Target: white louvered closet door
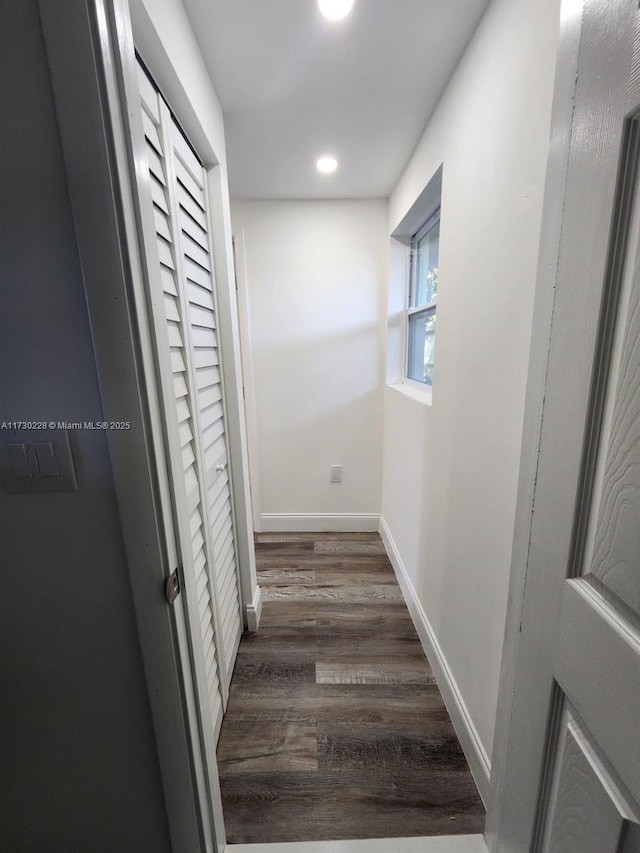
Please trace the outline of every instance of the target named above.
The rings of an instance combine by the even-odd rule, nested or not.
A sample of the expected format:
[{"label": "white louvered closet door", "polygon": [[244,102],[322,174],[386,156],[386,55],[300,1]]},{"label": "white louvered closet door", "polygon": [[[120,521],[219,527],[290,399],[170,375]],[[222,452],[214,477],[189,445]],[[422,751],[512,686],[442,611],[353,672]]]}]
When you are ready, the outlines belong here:
[{"label": "white louvered closet door", "polygon": [[197,412],[198,432],[204,495],[213,567],[213,581],[220,620],[218,641],[221,652],[221,666],[227,687],[230,681],[242,630],[241,604],[236,561],[235,535],[225,425],[224,394],[217,329],[213,261],[208,231],[205,172],[166,106],[174,207],[176,212],[177,242],[180,248],[181,277],[185,316],[188,324],[194,394]]},{"label": "white louvered closet door", "polygon": [[233,518],[224,427],[223,395],[216,330],[215,295],[207,224],[204,171],[174,121],[168,107],[140,66],[138,75],[149,182],[143,195],[152,211],[155,228],[155,251],[147,252],[151,298],[167,432],[176,518],[182,561],[193,658],[201,698],[206,693],[205,709],[218,733],[242,628],[241,607],[236,568]]}]

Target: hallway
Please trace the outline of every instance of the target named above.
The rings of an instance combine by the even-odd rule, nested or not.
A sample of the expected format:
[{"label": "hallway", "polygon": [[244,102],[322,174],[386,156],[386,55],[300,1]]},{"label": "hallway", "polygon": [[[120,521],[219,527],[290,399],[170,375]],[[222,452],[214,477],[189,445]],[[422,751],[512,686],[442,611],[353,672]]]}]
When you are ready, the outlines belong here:
[{"label": "hallway", "polygon": [[243,636],[231,685],[230,699],[219,739],[218,759],[228,844],[431,835],[481,832],[484,824],[483,807],[378,533],[309,534],[257,534],[256,541],[258,576],[264,603],[259,633]]}]

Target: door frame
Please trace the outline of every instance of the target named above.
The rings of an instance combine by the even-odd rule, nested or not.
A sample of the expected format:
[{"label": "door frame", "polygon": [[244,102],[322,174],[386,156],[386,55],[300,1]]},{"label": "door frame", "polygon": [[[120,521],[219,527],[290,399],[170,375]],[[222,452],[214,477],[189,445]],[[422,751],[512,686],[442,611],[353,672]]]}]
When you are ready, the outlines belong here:
[{"label": "door frame", "polygon": [[608,277],[614,250],[619,252],[619,234],[611,225],[616,209],[619,158],[623,142],[626,102],[636,26],[638,0],[563,0],[537,277],[511,573],[486,834],[491,853],[530,853],[538,850],[538,811],[551,775],[549,762],[556,708],[551,665],[560,615],[561,585],[571,573],[576,529],[581,522],[580,511],[576,515],[586,461],[584,452],[595,445],[590,416],[598,369],[601,309],[610,293]]},{"label": "door frame", "polygon": [[233,243],[236,277],[236,284],[241,355],[244,402],[247,430],[249,473],[253,526],[254,532],[262,532],[262,513],[257,418],[255,399],[255,388],[251,340],[250,307],[247,270],[246,245],[244,227],[234,229]]}]

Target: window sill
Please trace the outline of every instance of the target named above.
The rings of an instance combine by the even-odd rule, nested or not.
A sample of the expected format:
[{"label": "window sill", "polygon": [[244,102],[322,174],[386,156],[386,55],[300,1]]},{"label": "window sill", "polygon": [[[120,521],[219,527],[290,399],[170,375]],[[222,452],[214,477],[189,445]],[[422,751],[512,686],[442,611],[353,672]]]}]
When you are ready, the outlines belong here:
[{"label": "window sill", "polygon": [[388,387],[428,407],[432,407],[432,387],[406,379],[399,382],[390,383]]}]

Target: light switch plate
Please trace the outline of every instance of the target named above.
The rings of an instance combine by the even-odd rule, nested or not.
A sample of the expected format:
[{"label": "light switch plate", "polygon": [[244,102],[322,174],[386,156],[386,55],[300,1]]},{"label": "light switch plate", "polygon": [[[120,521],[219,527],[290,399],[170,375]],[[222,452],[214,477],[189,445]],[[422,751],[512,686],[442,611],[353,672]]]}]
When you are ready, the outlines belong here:
[{"label": "light switch plate", "polygon": [[0,480],[5,491],[14,494],[70,492],[79,490],[68,432],[64,430],[1,430],[0,435]]}]

